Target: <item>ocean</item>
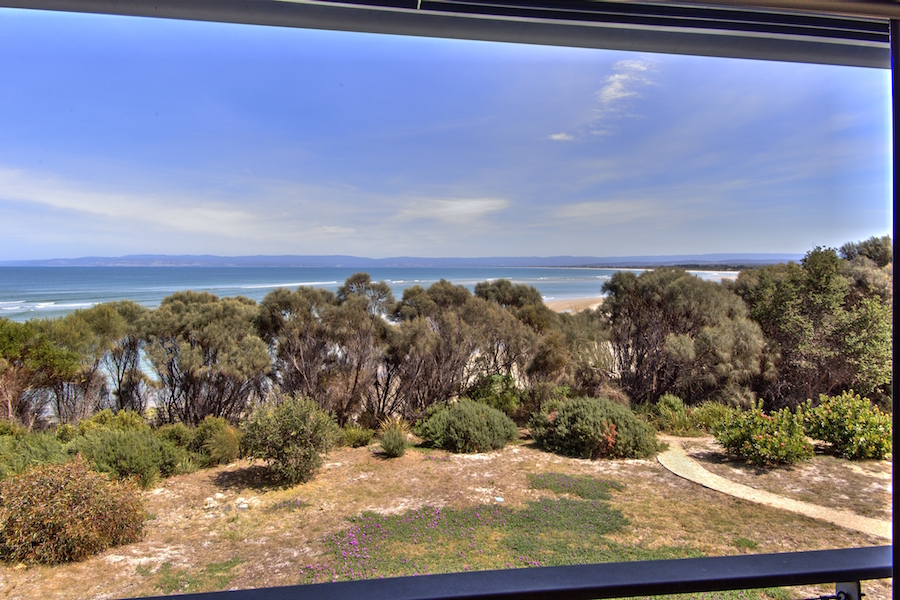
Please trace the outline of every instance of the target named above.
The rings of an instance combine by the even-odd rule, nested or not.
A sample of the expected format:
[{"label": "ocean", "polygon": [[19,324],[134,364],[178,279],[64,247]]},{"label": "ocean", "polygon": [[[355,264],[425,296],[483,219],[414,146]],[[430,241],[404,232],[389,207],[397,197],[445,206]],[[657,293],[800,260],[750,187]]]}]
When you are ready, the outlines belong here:
[{"label": "ocean", "polygon": [[[335,291],[351,275],[362,270],[355,268],[291,267],[0,267],[0,316],[16,321],[63,316],[78,309],[109,301],[128,299],[150,308],[158,306],[163,298],[177,291],[188,290],[211,292],[219,297],[244,296],[260,302],[271,290],[281,287],[311,286]],[[471,268],[365,268],[374,281],[387,282],[399,300],[406,288],[416,285],[427,287],[442,279],[473,289],[478,282],[503,278],[538,289],[546,301],[598,297],[602,296],[602,286],[617,269],[523,267]],[[735,273],[704,271],[694,273],[703,278],[718,281]]]}]

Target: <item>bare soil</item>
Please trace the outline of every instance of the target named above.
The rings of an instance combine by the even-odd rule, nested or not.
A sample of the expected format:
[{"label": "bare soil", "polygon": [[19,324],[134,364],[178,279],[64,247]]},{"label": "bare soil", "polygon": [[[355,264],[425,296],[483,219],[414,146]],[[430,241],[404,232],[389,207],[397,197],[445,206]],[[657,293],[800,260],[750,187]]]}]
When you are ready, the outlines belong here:
[{"label": "bare soil", "polygon": [[[550,471],[598,476],[622,483],[625,490],[614,493],[611,503],[628,517],[632,525],[610,537],[620,542],[648,547],[687,546],[709,555],[775,552],[880,545],[882,540],[782,511],[727,497],[672,475],[654,460],[589,461],[559,457],[524,443],[486,454],[457,455],[414,449],[399,459],[384,460],[373,447],[332,451],[312,482],[285,489],[267,484],[262,465],[243,462],[165,480],[161,487],[144,493],[150,518],[143,542],[109,550],[80,563],[56,566],[0,565],[0,596],[10,598],[113,598],[170,593],[297,584],[299,568],[316,560],[324,550],[323,537],[346,527],[347,519],[366,511],[397,513],[426,505],[462,507],[501,501],[515,507],[553,492],[530,490],[526,474]],[[860,488],[861,480],[891,488],[890,466],[833,465],[826,457],[816,473],[825,473],[834,484],[817,487],[819,502],[847,502],[838,497]],[[787,491],[809,487],[805,471],[796,469],[766,476],[743,471],[741,477],[770,483],[779,480]],[[869,600],[892,597],[892,580],[864,583]],[[791,593],[797,597],[825,594],[829,588],[804,588]],[[739,469],[706,457],[712,468]],[[701,444],[692,451],[703,454]]]}]

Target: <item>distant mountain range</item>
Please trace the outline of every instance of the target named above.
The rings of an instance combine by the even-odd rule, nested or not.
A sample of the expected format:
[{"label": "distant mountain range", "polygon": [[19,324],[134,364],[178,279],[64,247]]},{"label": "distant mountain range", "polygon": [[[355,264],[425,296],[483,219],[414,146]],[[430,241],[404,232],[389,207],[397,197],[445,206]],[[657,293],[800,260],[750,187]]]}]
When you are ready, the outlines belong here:
[{"label": "distant mountain range", "polygon": [[799,260],[803,254],[758,253],[754,254],[714,254],[598,257],[587,256],[441,258],[411,257],[372,258],[338,255],[309,256],[293,255],[268,256],[264,255],[227,257],[210,255],[130,255],[118,257],[87,257],[63,259],[0,261],[0,266],[39,267],[146,267],[150,266],[171,267],[316,267],[383,268],[414,267],[421,268],[498,267],[638,267],[681,266],[696,268],[713,267],[734,268],[765,265]]}]

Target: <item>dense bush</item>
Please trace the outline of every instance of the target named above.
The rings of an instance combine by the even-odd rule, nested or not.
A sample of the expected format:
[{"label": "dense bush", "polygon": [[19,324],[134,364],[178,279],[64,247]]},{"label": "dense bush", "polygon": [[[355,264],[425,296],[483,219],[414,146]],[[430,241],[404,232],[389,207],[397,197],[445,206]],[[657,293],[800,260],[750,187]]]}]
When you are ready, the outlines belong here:
[{"label": "dense bush", "polygon": [[21,432],[21,434],[0,436],[0,479],[4,479],[9,476],[21,473],[32,467],[49,463],[61,463],[67,461],[69,457],[62,442],[52,434],[46,433],[27,433]]},{"label": "dense bush", "polygon": [[519,393],[512,377],[507,375],[492,375],[481,378],[467,390],[466,395],[471,400],[485,404],[512,417],[521,404]]},{"label": "dense bush", "polygon": [[489,406],[462,398],[458,403],[438,407],[428,412],[417,428],[418,435],[430,441],[436,446],[454,452],[468,453],[473,452],[482,452],[502,448],[509,442],[517,438],[518,432],[516,425],[506,414]]},{"label": "dense bush", "polygon": [[238,458],[240,451],[240,446],[237,431],[229,425],[224,418],[211,416],[207,416],[196,429],[189,446],[192,451],[201,454],[204,466],[212,466],[232,462]]},{"label": "dense bush", "polygon": [[535,441],[547,450],[569,456],[595,459],[600,457],[621,458],[636,458],[652,456],[657,449],[654,429],[641,420],[629,409],[604,398],[580,398],[575,400],[550,402],[534,415],[530,423],[531,434]]},{"label": "dense bush", "polygon": [[177,447],[187,449],[191,447],[195,434],[195,430],[182,423],[175,423],[161,426],[154,431],[157,437],[170,442]]},{"label": "dense bush", "polygon": [[695,432],[695,429],[682,399],[675,395],[667,393],[659,398],[652,408],[651,413],[651,418],[659,430],[676,435],[689,435]]},{"label": "dense bush", "polygon": [[0,483],[0,554],[5,560],[42,563],[56,563],[80,560],[107,548],[141,540],[145,516],[139,496],[135,491],[91,470],[90,466],[81,458],[65,464],[40,466]]},{"label": "dense bush", "polygon": [[758,465],[791,464],[813,457],[813,448],[804,435],[802,413],[792,413],[788,408],[769,414],[764,414],[761,402],[746,411],[734,411],[721,423],[715,433],[717,439],[729,453]]},{"label": "dense bush", "polygon": [[141,415],[133,411],[125,410],[114,413],[109,409],[104,409],[91,416],[91,418],[80,421],[76,428],[78,435],[86,435],[97,430],[108,429],[115,429],[123,431],[145,431],[149,430],[149,426]]},{"label": "dense bush", "polygon": [[347,424],[342,429],[342,441],[343,445],[355,448],[366,446],[372,441],[375,433],[373,429],[367,428],[357,424]]},{"label": "dense bush", "polygon": [[688,413],[693,426],[697,429],[712,433],[736,410],[719,402],[709,401],[705,401],[700,404],[689,408]]},{"label": "dense bush", "polygon": [[390,419],[382,422],[380,442],[383,453],[391,458],[399,457],[406,453],[407,441],[407,428],[404,422],[398,419]]},{"label": "dense bush", "polygon": [[127,431],[115,429],[102,429],[75,438],[68,446],[69,452],[82,454],[100,473],[108,473],[119,479],[134,478],[144,488],[152,486],[160,475],[169,476],[178,473],[178,467],[184,456],[184,451],[180,452],[172,443],[159,438],[148,431]]},{"label": "dense bush", "polygon": [[258,407],[244,425],[242,442],[247,456],[266,460],[272,473],[280,480],[292,484],[308,481],[322,463],[320,454],[330,449],[336,442],[341,431],[330,416],[319,409],[315,402],[307,398],[287,395],[276,399],[281,401],[277,406],[265,405]]},{"label": "dense bush", "polygon": [[820,396],[818,406],[814,407],[812,401],[807,401],[803,411],[804,430],[810,437],[830,443],[835,453],[848,459],[881,459],[892,452],[892,417],[883,413],[867,399],[855,394],[851,390],[838,396]]}]

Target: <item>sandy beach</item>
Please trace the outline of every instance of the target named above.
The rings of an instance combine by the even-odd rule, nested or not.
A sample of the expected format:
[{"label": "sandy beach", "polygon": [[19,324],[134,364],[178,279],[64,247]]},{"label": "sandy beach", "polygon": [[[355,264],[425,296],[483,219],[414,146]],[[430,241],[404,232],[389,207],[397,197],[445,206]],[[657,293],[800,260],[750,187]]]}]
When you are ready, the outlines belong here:
[{"label": "sandy beach", "polygon": [[574,299],[552,300],[545,301],[544,304],[552,310],[556,312],[579,312],[588,309],[594,310],[601,305],[603,301],[603,297],[597,297],[593,298],[580,298]]}]

